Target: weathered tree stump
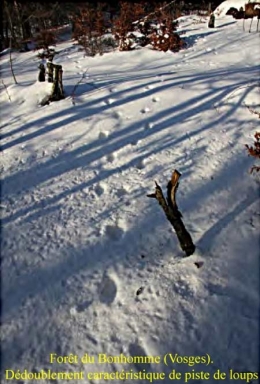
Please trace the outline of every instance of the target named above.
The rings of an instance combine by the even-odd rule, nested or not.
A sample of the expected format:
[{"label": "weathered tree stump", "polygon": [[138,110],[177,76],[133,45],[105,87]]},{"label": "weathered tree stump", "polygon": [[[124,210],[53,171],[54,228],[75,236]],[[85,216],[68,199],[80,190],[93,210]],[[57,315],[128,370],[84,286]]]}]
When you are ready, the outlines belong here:
[{"label": "weathered tree stump", "polygon": [[215,28],[215,15],[212,13],[210,16],[209,22],[208,25],[209,28]]},{"label": "weathered tree stump", "polygon": [[189,233],[186,229],[182,220],[182,215],[178,208],[176,201],[176,194],[179,183],[178,181],[181,175],[176,169],[172,175],[172,177],[167,186],[167,202],[162,191],[161,187],[155,182],[156,186],[155,193],[147,195],[148,197],[157,199],[157,200],[164,211],[167,218],[173,227],[175,231],[179,241],[182,249],[186,254],[187,257],[193,254],[196,248]]},{"label": "weathered tree stump", "polygon": [[38,81],[41,82],[45,82],[45,73],[46,73],[44,64],[42,63],[41,63],[38,68],[39,68],[40,72],[39,70]]},{"label": "weathered tree stump", "polygon": [[53,77],[54,65],[53,63],[49,61],[50,62],[47,62],[48,78],[48,82],[53,83]]},{"label": "weathered tree stump", "polygon": [[53,79],[53,84],[52,91],[51,95],[49,99],[51,101],[57,101],[65,98],[64,93],[62,79],[62,72],[63,74],[62,66],[51,63],[48,63],[52,70],[54,74]]}]

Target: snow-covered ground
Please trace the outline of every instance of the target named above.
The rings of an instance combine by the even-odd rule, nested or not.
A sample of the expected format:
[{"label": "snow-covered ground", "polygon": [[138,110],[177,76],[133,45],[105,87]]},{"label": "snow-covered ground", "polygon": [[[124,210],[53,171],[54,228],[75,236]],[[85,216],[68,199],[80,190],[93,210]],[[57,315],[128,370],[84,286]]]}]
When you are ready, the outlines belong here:
[{"label": "snow-covered ground", "polygon": [[[48,90],[48,83],[37,83],[38,60],[34,52],[14,54],[14,68],[19,84],[14,86],[10,72],[8,55],[1,58],[2,76],[11,98],[10,103],[5,88],[1,89],[2,179],[2,337],[3,369],[38,372],[42,369],[68,372],[85,371],[84,383],[102,383],[114,381],[87,379],[87,372],[144,371],[165,373],[164,383],[172,382],[167,375],[174,369],[178,372],[210,372],[208,383],[220,382],[211,376],[219,369],[227,374],[225,381],[230,383],[229,370],[240,372],[259,371],[259,176],[248,173],[255,160],[247,156],[245,144],[252,144],[255,131],[260,130],[258,115],[250,113],[248,106],[259,111],[259,33],[243,32],[242,22],[229,17],[218,18],[215,29],[207,29],[207,21],[200,23],[198,17],[182,17],[180,29],[189,43],[189,48],[175,54],[158,52],[146,48],[129,52],[113,52],[93,58],[85,57],[70,40],[57,46],[56,63],[63,65],[66,99],[40,108],[38,103]],[[154,191],[154,179],[165,188],[174,168],[182,173],[177,199],[185,224],[197,247],[194,255],[184,258],[175,234],[156,201],[145,196]],[[98,364],[97,354],[120,355],[131,356],[163,356],[168,353],[184,356],[211,356],[211,364],[160,363],[156,364]],[[87,353],[96,358],[93,364],[51,364],[49,353],[65,356],[71,353],[80,357]],[[87,74],[76,90],[74,106],[70,94],[85,70]],[[45,383],[54,382],[47,380],[29,381],[21,379],[20,383],[34,382]],[[189,383],[204,383],[203,379],[191,379]],[[127,383],[149,381],[128,379]],[[78,382],[65,380],[56,383]]]},{"label": "snow-covered ground", "polygon": [[221,18],[226,15],[227,11],[231,8],[235,8],[239,11],[242,7],[244,11],[245,9],[245,4],[248,3],[256,3],[258,4],[259,2],[252,0],[227,0],[223,2],[214,10],[215,17],[216,16]]}]

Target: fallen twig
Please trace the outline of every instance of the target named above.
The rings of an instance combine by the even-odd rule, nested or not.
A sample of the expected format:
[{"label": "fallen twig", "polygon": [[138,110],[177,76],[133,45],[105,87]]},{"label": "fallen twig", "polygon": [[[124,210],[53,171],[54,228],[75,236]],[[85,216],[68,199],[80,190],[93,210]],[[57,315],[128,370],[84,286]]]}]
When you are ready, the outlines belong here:
[{"label": "fallen twig", "polygon": [[8,92],[8,90],[3,80],[1,80],[7,94],[10,102],[11,102],[11,98]]},{"label": "fallen twig", "polygon": [[[75,94],[76,90],[81,83],[82,83],[83,79],[85,79],[87,71],[88,71],[88,67],[83,73],[81,77],[77,83],[75,85],[72,91],[71,96],[72,100],[72,104],[74,105],[76,104],[75,101]],[[100,90],[100,88],[95,85],[96,84],[86,83],[87,84],[98,90]]]},{"label": "fallen twig", "polygon": [[78,87],[82,82],[85,77],[88,70],[87,68],[83,73],[80,79],[75,85],[72,91],[71,96],[72,100],[72,104],[75,105],[75,94],[76,90]]},{"label": "fallen twig", "polygon": [[258,118],[260,118],[260,112],[258,112],[247,105],[245,103],[245,105],[250,112],[250,113],[258,115]]},{"label": "fallen twig", "polygon": [[182,220],[182,215],[178,208],[176,201],[176,195],[177,189],[179,185],[179,179],[181,175],[176,169],[172,175],[172,177],[167,186],[167,202],[162,191],[161,187],[155,182],[156,186],[155,193],[147,195],[146,197],[155,198],[164,211],[167,218],[172,225],[175,231],[179,241],[182,249],[186,254],[187,257],[193,254],[196,248],[189,233],[188,232],[185,227]]}]

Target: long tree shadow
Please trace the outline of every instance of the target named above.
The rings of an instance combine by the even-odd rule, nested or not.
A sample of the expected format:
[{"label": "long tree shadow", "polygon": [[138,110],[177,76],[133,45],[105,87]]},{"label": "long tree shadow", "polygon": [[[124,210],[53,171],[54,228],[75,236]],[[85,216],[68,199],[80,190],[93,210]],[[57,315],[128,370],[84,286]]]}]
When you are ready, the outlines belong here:
[{"label": "long tree shadow", "polygon": [[[6,277],[3,285],[2,296],[4,300],[3,307],[3,324],[8,323],[15,315],[22,318],[24,311],[28,312],[28,308],[24,306],[29,298],[34,307],[31,311],[31,321],[34,325],[24,323],[22,332],[19,328],[12,332],[8,340],[3,343],[3,369],[9,369],[20,365],[22,353],[26,350],[29,355],[35,346],[35,341],[39,344],[43,337],[50,342],[41,344],[36,353],[36,360],[39,365],[46,360],[46,354],[56,351],[62,355],[66,355],[70,333],[63,328],[58,332],[58,325],[55,320],[55,313],[57,309],[61,312],[72,306],[76,308],[81,312],[82,307],[84,311],[90,308],[93,301],[97,300],[87,288],[84,292],[84,303],[76,285],[73,291],[68,283],[72,278],[75,283],[79,278],[88,280],[96,270],[104,271],[114,265],[123,263],[126,268],[127,255],[134,255],[128,267],[137,270],[141,264],[137,256],[140,249],[150,249],[150,259],[149,264],[158,263],[164,254],[171,253],[175,255],[178,248],[177,241],[169,242],[168,238],[174,236],[165,230],[168,225],[156,204],[136,222],[136,226],[126,232],[124,237],[117,243],[111,244],[111,239],[103,238],[97,243],[82,249],[71,248],[67,247],[58,251],[62,258],[59,257],[57,262],[40,268],[36,266],[34,270],[29,272],[21,270],[21,275],[11,282]],[[207,197],[214,192],[218,196],[226,187],[223,181],[229,174],[229,184],[237,183],[248,167],[247,163],[240,164],[235,157],[229,164],[216,174],[215,183],[207,182],[190,191],[181,204],[190,215],[185,214],[186,222],[191,219],[198,206],[204,203]],[[258,197],[257,191],[249,187],[248,197],[236,204],[233,196],[229,196],[234,200],[234,209],[220,218],[216,224],[210,226],[196,244],[202,252],[208,252],[216,236],[226,229],[235,219],[239,215],[255,202]],[[150,243],[148,248],[146,240],[139,237],[145,228],[154,234],[154,243]],[[163,243],[163,255],[159,257],[157,244]],[[204,323],[211,320],[205,316]],[[33,322],[37,319],[43,319],[40,321]],[[251,264],[247,269],[251,270]],[[23,345],[23,349],[18,347]]]},{"label": "long tree shadow", "polygon": [[[75,282],[75,288],[70,288],[68,281],[76,282],[80,277],[85,280],[91,280],[92,273],[98,269],[101,273],[115,264],[123,264],[127,268],[127,255],[138,255],[139,249],[146,249],[151,257],[149,264],[153,265],[153,256],[157,263],[168,253],[178,254],[178,247],[176,239],[168,241],[173,235],[162,229],[168,226],[157,205],[153,205],[141,218],[133,229],[129,229],[120,242],[111,244],[111,239],[101,238],[99,242],[81,249],[71,248],[67,246],[56,253],[57,263],[42,267],[38,266],[26,273],[26,266],[20,266],[20,276],[13,280],[8,281],[7,275],[3,286],[2,295],[4,299],[3,308],[3,316],[4,324],[8,324],[16,313],[16,319],[22,319],[30,309],[26,305],[29,299],[33,306],[30,310],[31,316],[31,323],[26,323],[22,320],[23,330],[17,329],[13,331],[3,345],[3,368],[17,367],[21,369],[21,361],[26,364],[26,356],[34,353],[37,364],[41,365],[46,359],[47,354],[54,351],[64,355],[75,346],[69,348],[68,343],[72,344],[70,332],[56,321],[55,315],[57,308],[61,314],[75,307],[80,314],[83,310],[89,314],[92,310],[92,303],[97,301],[90,289],[84,289],[84,296],[80,295],[78,286]],[[249,161],[244,163],[234,159],[215,175],[215,181],[205,181],[190,191],[181,201],[184,212],[185,223],[189,223],[198,206],[202,205],[213,192],[217,195],[226,190],[226,186],[222,179],[228,179],[229,184],[238,183],[241,177],[249,167]],[[231,222],[257,199],[257,192],[249,188],[247,198],[236,204],[233,195],[228,197],[235,206],[233,210],[222,217],[206,231],[196,244],[202,253],[209,252],[216,236],[220,235]],[[43,215],[53,213],[52,209],[60,209],[62,205],[51,206],[66,196],[70,195],[95,182],[105,179],[119,171],[118,169],[107,170],[91,179],[87,182],[76,186],[63,193],[56,195],[52,198],[45,198],[46,209],[42,210],[42,206],[38,206],[39,210],[20,211],[17,217],[23,218],[31,211],[31,215],[26,217],[26,221],[39,220]],[[142,239],[138,237],[145,227],[154,235],[155,241],[162,244],[162,256],[153,242],[148,251],[146,238]],[[173,147],[187,139],[184,133],[179,139],[173,138],[165,142],[165,148]],[[223,115],[217,115],[217,120],[201,127],[193,135],[220,123],[223,121]],[[65,156],[65,162],[76,161],[72,169],[76,169],[82,163],[77,163],[77,150],[71,157]],[[138,258],[134,256],[128,268],[138,270],[140,265]],[[234,104],[231,109],[224,116],[233,116],[236,109],[243,99],[243,93],[238,104]],[[171,115],[168,110],[166,121],[161,122],[166,126],[171,125]],[[123,169],[130,169],[134,164],[134,159],[124,165]],[[168,341],[174,343],[179,348],[178,340],[173,335]],[[207,324],[212,320],[205,315],[202,323]],[[195,105],[195,111],[191,107],[190,114],[199,113]],[[47,165],[46,172],[50,171],[52,165]],[[91,342],[87,341],[86,346],[91,349]],[[208,340],[208,347],[210,351],[213,347]],[[131,139],[139,137],[136,131]],[[180,116],[182,121],[184,112],[180,111]],[[107,211],[104,216],[111,214],[111,210]],[[48,344],[42,342],[43,335]],[[158,152],[164,149],[158,145]],[[130,132],[137,129],[131,126]],[[248,265],[248,270],[251,271],[252,266]],[[54,168],[54,175],[59,175]],[[115,133],[114,140],[119,139]],[[119,138],[120,146],[123,138]],[[94,153],[100,149],[94,148]],[[215,102],[215,97],[210,103]],[[62,258],[57,256],[62,254]]]},{"label": "long tree shadow", "polygon": [[[194,84],[199,85],[213,83],[220,78],[224,78],[228,75],[234,76],[238,75],[238,83],[230,87],[231,89],[247,84],[248,80],[241,80],[241,75],[249,73],[253,75],[258,73],[258,66],[254,68],[238,68],[232,71],[222,70],[211,71],[206,74],[203,71],[195,76],[189,74],[185,75],[178,75],[177,80],[174,73],[168,72],[163,73],[161,71],[152,77],[159,76],[168,76],[160,86],[158,86],[158,79],[151,82],[151,74],[137,75],[134,73],[130,76],[123,76],[118,79],[117,76],[103,79],[100,83],[100,88],[107,88],[111,83],[114,85],[147,79],[147,83],[138,84],[126,90],[118,91],[114,94],[115,100],[113,107],[118,107],[131,102],[153,95],[155,89],[150,89],[140,92],[136,92],[142,90],[146,86],[157,85],[156,92],[164,91],[171,88],[182,87],[191,88]],[[43,128],[21,137],[2,145],[2,151],[18,144],[25,143],[26,141],[61,127],[62,125],[69,124],[76,121],[84,115],[89,117],[110,109],[111,105],[100,105],[108,96],[104,96],[98,99],[98,106],[96,106],[97,100],[90,101],[79,106],[67,108],[67,113],[69,117],[64,119],[64,111],[57,112],[51,115],[51,119],[63,118],[62,124],[60,121],[52,125],[49,115],[26,124],[20,128],[14,130],[2,135],[2,140],[20,132],[24,132],[29,129],[37,125],[41,126],[49,122],[49,126]],[[82,93],[78,92],[78,96],[82,95],[86,92],[89,92],[89,84],[81,85]],[[130,92],[134,92],[134,94],[129,95]],[[154,66],[150,70],[155,70]],[[182,108],[181,104],[178,108]],[[87,115],[85,111],[87,109]]]},{"label": "long tree shadow", "polygon": [[252,188],[251,191],[249,189],[249,195],[243,200],[230,212],[229,212],[208,229],[198,241],[197,246],[202,249],[209,249],[213,243],[216,237],[230,224],[234,222],[235,218],[239,215],[254,203],[258,200],[259,196],[258,197],[257,191]]},{"label": "long tree shadow", "polygon": [[[211,90],[206,93],[183,102],[162,112],[158,113],[154,116],[154,122],[159,121],[166,116],[171,116],[167,119],[162,123],[160,121],[160,131],[169,127],[169,123],[173,124],[173,117],[176,124],[183,120],[193,116],[203,110],[210,108],[218,101],[220,101],[232,91],[241,86],[247,84],[245,80],[229,87],[224,86]],[[53,176],[60,172],[58,169],[61,164],[69,158],[70,162],[65,170],[61,170],[62,173],[80,165],[81,160],[79,156],[86,155],[89,150],[90,154],[84,158],[86,165],[95,160],[99,159],[101,155],[100,150],[93,151],[94,148],[101,147],[103,143],[97,140],[68,153],[60,156],[56,159],[52,159],[48,161],[40,166],[37,165],[38,181],[34,180],[34,183],[44,181],[40,175],[40,168],[43,167],[43,177],[48,179],[48,175],[47,171],[49,167]],[[108,152],[115,150],[129,143],[131,140],[140,138],[140,123],[134,123],[117,133],[113,133],[109,138],[107,145]],[[12,145],[23,143],[30,139],[34,138],[58,128],[65,124],[69,124],[77,120],[82,116],[81,111],[86,105],[77,108],[77,113],[63,120],[62,124],[58,121],[56,123],[33,132],[6,144],[3,144],[2,149],[6,149]],[[125,100],[118,100],[114,106],[120,106],[126,103],[139,99],[139,95],[129,97],[128,95]],[[90,105],[95,102],[90,102],[87,106],[89,112],[87,118],[101,111],[99,106],[91,110]],[[15,191],[15,185],[17,185],[17,179],[13,185],[11,181],[15,177],[11,175],[11,180],[6,177],[5,182],[10,184],[9,190]],[[174,85],[170,81],[169,84],[160,86],[158,91],[162,91]],[[38,120],[37,124],[41,125],[47,122],[50,118],[46,117]],[[20,174],[22,178],[34,170],[32,169]],[[53,115],[52,118],[58,118],[62,112]],[[140,122],[144,124],[148,121],[148,117]],[[145,97],[153,93],[150,91],[145,93]],[[111,107],[103,106],[102,111]],[[213,124],[210,124],[204,128],[209,129]],[[27,127],[33,126],[35,123],[29,123]],[[118,140],[114,143],[114,139],[120,139],[121,135],[123,140]],[[232,108],[228,114],[235,113]],[[223,120],[228,116],[224,116],[219,118]],[[149,135],[153,135],[155,133],[150,131]],[[218,123],[219,119],[213,122]],[[16,130],[19,132],[22,128]],[[57,173],[54,171],[57,167]],[[178,81],[177,86],[181,83]],[[30,183],[27,187],[30,188]],[[73,159],[77,162],[74,163]]]},{"label": "long tree shadow", "polygon": [[[50,281],[50,273],[55,282],[57,279],[57,274],[66,278],[65,270],[69,263],[70,267],[66,273],[73,274],[73,268],[79,269],[90,268],[97,263],[104,262],[103,257],[106,247],[102,242],[93,246],[88,252],[89,256],[95,254],[96,258],[83,258],[76,261],[70,249],[67,259],[62,261],[64,268],[59,263],[55,268],[57,272],[53,273],[52,268],[47,267],[45,272],[35,269],[35,275],[33,275],[33,282],[22,274],[20,281],[21,288],[17,289],[17,284],[14,289],[8,291],[8,294],[3,291],[4,296],[8,296],[10,300],[5,305],[5,312],[9,313],[13,309],[17,309],[18,305],[23,303],[24,299],[23,295],[32,294],[31,290],[33,290],[33,295],[40,293],[43,286],[47,286],[46,281]],[[250,158],[246,163],[244,158],[240,159],[234,158],[216,174],[214,180],[202,181],[197,187],[190,190],[181,203],[184,210],[191,216],[200,204],[213,194],[217,195],[226,190],[226,185],[224,181],[228,179],[229,185],[239,184],[240,176],[249,170]],[[251,187],[248,191],[248,197],[238,203],[232,211],[226,214],[204,233],[198,242],[200,248],[208,249],[216,236],[240,214],[256,201],[259,196],[256,188]],[[123,241],[128,244],[127,236],[132,239],[139,230],[135,228],[128,231]],[[51,204],[56,203],[56,195],[47,207],[47,211],[43,212],[43,215],[50,213],[48,209],[51,211]],[[150,214],[146,214],[140,227],[145,227],[146,216],[149,217],[149,221],[153,224]],[[154,223],[154,230],[157,225],[163,225],[164,221],[162,215],[159,222]],[[103,212],[103,218],[108,217],[112,211]],[[75,193],[83,185],[81,185],[68,192]],[[38,218],[42,215],[37,214],[36,217],[30,217],[30,221]],[[156,216],[158,211],[154,208],[151,214]],[[98,176],[97,181],[104,180],[104,176]],[[106,172],[113,174],[114,169]],[[229,200],[234,200],[233,196],[229,196]],[[135,192],[134,198],[138,197]],[[10,298],[14,297],[15,302]],[[23,212],[24,217],[27,212]],[[24,222],[28,222],[28,218]],[[121,247],[121,243],[117,246]],[[72,269],[71,265],[75,265]],[[130,166],[127,163],[126,167]],[[185,178],[188,178],[186,173]]]},{"label": "long tree shadow", "polygon": [[[233,124],[231,129],[238,129],[235,137],[239,138],[241,128],[234,127],[236,112],[252,88],[252,79],[258,74],[258,67],[202,72],[196,76],[172,73],[159,67],[159,62],[143,69],[152,73],[137,74],[138,68],[130,76],[118,72],[101,80],[99,85],[105,88],[115,84],[119,85],[128,82],[141,82],[113,94],[116,100],[113,106],[120,107],[162,91],[175,90],[177,94],[184,85],[182,92],[195,91],[196,95],[188,96],[178,103],[151,116],[145,116],[112,133],[103,141],[96,138],[88,143],[36,165],[26,164],[24,168],[4,178],[2,193],[3,204],[14,204],[17,209],[6,213],[2,221],[5,237],[12,236],[27,235],[39,225],[39,231],[45,226],[44,217],[53,217],[53,227],[59,224],[60,216],[55,214],[67,208],[65,199],[95,184],[132,169],[149,155],[159,155],[165,150],[181,148],[184,143],[189,146],[189,138],[198,138],[201,133],[210,134],[232,118]],[[97,235],[87,209],[92,203],[86,196],[87,204],[83,209],[86,219],[86,237],[92,235],[96,237],[93,241],[86,239],[85,244],[71,243],[69,238],[64,246],[54,246],[49,260],[28,267],[29,260],[25,260],[19,265],[13,254],[13,248],[9,247],[4,259],[5,276],[2,288],[3,308],[3,325],[6,330],[3,346],[3,368],[13,368],[22,369],[21,362],[27,368],[32,355],[37,368],[47,360],[48,353],[55,352],[64,356],[71,352],[77,353],[71,329],[76,325],[80,328],[79,338],[84,340],[83,349],[89,352],[96,340],[90,341],[80,326],[89,327],[88,320],[96,310],[97,304],[108,305],[114,297],[108,297],[94,289],[96,282],[93,278],[95,271],[100,278],[111,266],[123,267],[124,272],[136,274],[144,267],[144,261],[140,261],[140,250],[144,248],[150,257],[147,263],[150,268],[160,262],[168,262],[166,254],[171,255],[173,264],[181,260],[177,239],[168,230],[169,226],[156,203],[137,215],[134,227],[129,228],[117,242],[117,236],[112,239],[107,232]],[[243,339],[240,344],[232,346],[233,326],[230,315],[224,316],[212,333],[207,331],[215,315],[215,302],[208,296],[205,301],[192,296],[184,298],[179,296],[180,305],[169,312],[169,328],[164,324],[163,332],[156,330],[161,344],[156,347],[165,354],[174,346],[175,350],[189,350],[189,355],[200,356],[200,347],[207,348],[208,353],[215,351],[224,362],[230,351],[240,354],[239,362],[246,358],[247,350]],[[185,224],[198,225],[191,220],[196,216],[196,210],[200,208],[213,196],[222,198],[223,210],[219,209],[219,214],[214,224],[209,223],[201,237],[191,232],[202,256],[207,255],[216,239],[242,214],[248,210],[258,197],[256,188],[243,188],[242,192],[248,194],[245,199],[240,193],[234,196],[227,187],[234,184],[239,189],[241,177],[245,175],[250,165],[250,160],[234,157],[215,171],[214,180],[201,180],[188,188],[181,200]],[[55,112],[49,116],[44,116],[4,134],[5,140],[13,134],[25,133],[23,137],[15,138],[4,144],[5,151],[35,138],[41,140],[47,134],[84,118],[93,118],[98,114],[110,114],[111,106],[99,104],[106,100],[106,95],[77,106]],[[95,163],[104,157],[140,139],[147,139],[148,143],[138,147],[135,157],[112,169],[101,169],[99,173],[95,173]],[[219,103],[232,92],[246,86],[228,111],[211,113],[211,120],[203,121],[203,113],[214,110],[214,105]],[[179,323],[186,323],[193,328],[197,318],[190,314],[196,311],[199,304],[204,317],[199,319],[203,329],[197,329],[197,336],[187,326],[187,333],[178,331]],[[223,356],[222,347],[217,349],[213,333],[223,335],[223,323],[227,319],[225,326],[230,332],[227,350]],[[45,195],[46,183],[52,184],[61,175],[67,180],[66,190],[57,189],[53,195]],[[86,171],[86,180],[75,185],[69,184],[69,172],[77,173],[80,169]],[[187,135],[186,131],[174,133],[175,129],[180,129],[190,120],[198,121],[201,114],[201,124]],[[113,215],[115,207],[108,207],[96,215],[96,224]],[[29,200],[21,201],[25,194],[38,188],[41,188],[40,201]],[[159,83],[153,77],[160,74],[167,79],[155,89],[141,92],[145,86]],[[25,242],[28,258],[37,259],[41,255],[35,255],[33,244],[29,238]],[[198,141],[196,157],[198,162],[205,155],[205,144]],[[170,285],[166,299],[176,305],[176,296]],[[192,176],[192,167],[186,166],[183,181]],[[79,88],[79,95],[84,96],[90,91],[86,84]],[[253,262],[244,266],[249,274],[256,270]],[[219,79],[231,76],[230,85],[218,83]],[[255,352],[255,335],[252,329],[249,338]],[[132,315],[137,314],[138,323],[143,321],[135,304]],[[151,131],[142,128],[152,121],[156,124]],[[131,199],[140,199],[142,191],[131,194]],[[190,304],[191,313],[185,309],[185,299]],[[109,312],[96,315],[99,319],[108,316]],[[244,298],[238,305],[250,306]],[[130,296],[131,292],[129,286],[124,288]],[[94,331],[97,320],[90,324]],[[201,86],[209,87],[206,91],[201,91]],[[177,155],[172,159],[174,168]],[[150,237],[143,237],[145,230]],[[174,322],[174,333],[170,326]],[[129,350],[141,351],[136,347]],[[217,259],[220,254],[212,254]],[[243,120],[236,120],[241,125]],[[53,242],[47,237],[46,242]],[[113,314],[114,307],[109,308]],[[228,207],[230,211],[222,211]],[[150,184],[147,188],[150,193]]]},{"label": "long tree shadow", "polygon": [[[104,142],[97,139],[90,143],[60,155],[57,158],[48,160],[43,163],[5,178],[3,185],[3,199],[17,194],[20,190],[27,191],[45,182],[63,174],[82,167],[86,169],[93,163],[101,159],[104,155],[112,153],[126,146],[134,141],[147,137],[151,140],[154,135],[156,144],[158,132],[161,135],[164,130],[167,138],[167,129],[184,122],[186,120],[195,116],[201,112],[202,104],[205,111],[211,108],[216,102],[220,101],[233,90],[238,88],[237,84],[229,88],[223,87],[217,90],[207,92],[199,97],[195,97],[193,101],[188,100],[178,105],[157,113],[154,117],[154,121],[159,123],[153,130],[143,130],[143,125],[149,122],[151,118],[146,118],[141,121],[133,123],[117,132],[113,132]],[[68,195],[87,187],[118,172],[117,168],[109,171],[105,171],[83,183],[50,198],[45,198],[44,205],[48,205],[56,203],[60,200]],[[123,171],[134,166],[137,160],[141,160],[153,153],[155,154],[163,150],[180,144],[187,139],[186,132],[175,140],[174,135],[170,140],[166,139],[166,144],[161,146],[146,148],[136,159],[124,164],[119,170]],[[233,105],[224,115],[217,115],[215,119],[190,133],[190,137],[195,136],[221,123],[226,119],[234,115],[236,109],[242,102],[251,88],[247,87],[242,94],[238,103]],[[18,211],[14,215],[8,216],[3,218],[3,223],[7,223],[25,215],[33,211],[41,211],[43,202],[42,201]],[[24,180],[27,180],[26,185],[24,185]],[[243,80],[242,84],[248,83]],[[30,177],[33,173],[34,177]]]}]

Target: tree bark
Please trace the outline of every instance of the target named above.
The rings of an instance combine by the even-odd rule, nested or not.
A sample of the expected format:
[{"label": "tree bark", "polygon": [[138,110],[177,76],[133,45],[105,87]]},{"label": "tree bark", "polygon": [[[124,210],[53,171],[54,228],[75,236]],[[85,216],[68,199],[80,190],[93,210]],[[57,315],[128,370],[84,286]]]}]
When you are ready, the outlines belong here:
[{"label": "tree bark", "polygon": [[47,64],[52,64],[52,67],[54,71],[54,79],[53,84],[52,93],[50,97],[50,101],[57,101],[62,99],[65,97],[64,94],[62,79],[62,74],[63,72],[62,67],[63,66],[50,63]]},{"label": "tree bark", "polygon": [[208,27],[211,28],[215,28],[215,15],[212,13],[210,16],[210,18],[208,23]]},{"label": "tree bark", "polygon": [[48,78],[48,82],[53,83],[53,78],[54,64],[50,62],[47,62]]},{"label": "tree bark", "polygon": [[38,81],[41,82],[45,82],[45,67],[43,63],[42,62],[39,66],[39,70]]},{"label": "tree bark", "polygon": [[182,220],[182,215],[178,208],[176,201],[176,194],[179,183],[178,181],[181,175],[176,169],[172,175],[172,177],[167,186],[167,202],[162,191],[161,187],[156,183],[155,193],[146,196],[157,199],[158,202],[164,211],[167,218],[173,227],[175,231],[182,249],[186,254],[187,257],[193,254],[196,248],[189,233],[186,229]]},{"label": "tree bark", "polygon": [[10,35],[9,48],[9,59],[11,72],[14,80],[15,84],[18,84],[14,71],[13,66],[12,51],[12,38]]}]

